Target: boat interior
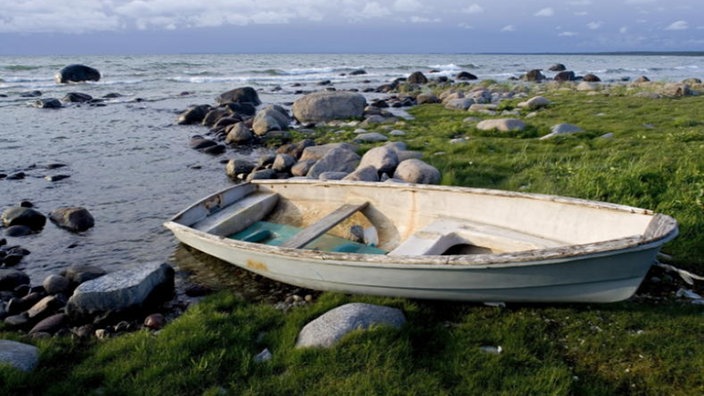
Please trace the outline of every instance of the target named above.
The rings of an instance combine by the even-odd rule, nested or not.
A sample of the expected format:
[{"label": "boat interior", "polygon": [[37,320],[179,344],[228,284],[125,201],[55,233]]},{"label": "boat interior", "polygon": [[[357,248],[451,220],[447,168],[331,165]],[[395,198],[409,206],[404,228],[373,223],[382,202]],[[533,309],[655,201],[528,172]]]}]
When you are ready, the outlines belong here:
[{"label": "boat interior", "polygon": [[589,243],[643,234],[653,217],[649,213],[636,214],[615,208],[590,207],[573,203],[536,199],[522,195],[500,194],[471,194],[450,188],[437,192],[414,189],[357,187],[352,191],[332,184],[315,188],[307,184],[247,184],[215,194],[182,213],[176,221],[203,232],[242,241],[291,248],[303,248],[345,253],[382,254],[398,256],[483,254],[514,252],[561,247],[581,243]]}]

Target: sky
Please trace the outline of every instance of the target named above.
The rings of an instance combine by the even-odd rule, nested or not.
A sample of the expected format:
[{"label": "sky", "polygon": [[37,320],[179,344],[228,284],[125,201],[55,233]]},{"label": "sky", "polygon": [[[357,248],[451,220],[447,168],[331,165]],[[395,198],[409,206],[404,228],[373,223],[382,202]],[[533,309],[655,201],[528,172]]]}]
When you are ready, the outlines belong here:
[{"label": "sky", "polygon": [[697,0],[350,0],[4,0],[0,12],[0,55],[149,54],[198,53],[471,53],[494,52],[498,53],[648,51],[704,51],[704,1]]}]

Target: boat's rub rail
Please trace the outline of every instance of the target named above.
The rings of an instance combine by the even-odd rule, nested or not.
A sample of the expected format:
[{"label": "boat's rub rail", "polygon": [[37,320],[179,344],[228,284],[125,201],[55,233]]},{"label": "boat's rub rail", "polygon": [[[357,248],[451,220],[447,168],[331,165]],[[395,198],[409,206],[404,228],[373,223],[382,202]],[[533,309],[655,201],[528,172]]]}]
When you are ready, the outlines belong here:
[{"label": "boat's rub rail", "polygon": [[673,238],[678,232],[676,220],[669,216],[661,214],[656,214],[650,222],[643,236],[644,240],[648,241],[660,239],[674,232]]}]

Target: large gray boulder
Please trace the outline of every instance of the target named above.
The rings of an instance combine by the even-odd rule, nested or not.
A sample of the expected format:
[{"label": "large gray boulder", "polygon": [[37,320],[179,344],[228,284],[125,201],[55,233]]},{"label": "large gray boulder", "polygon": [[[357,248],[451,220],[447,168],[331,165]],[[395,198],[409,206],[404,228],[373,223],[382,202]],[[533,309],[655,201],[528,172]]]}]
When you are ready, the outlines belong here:
[{"label": "large gray boulder", "polygon": [[34,346],[10,340],[0,340],[0,365],[8,365],[22,371],[29,372],[33,371],[37,365],[39,360],[39,350]]},{"label": "large gray boulder", "polygon": [[294,118],[300,122],[314,122],[327,121],[341,119],[358,119],[363,117],[366,100],[364,96],[358,93],[349,92],[327,91],[321,91],[306,95],[298,99],[293,103],[292,110]]},{"label": "large gray boulder", "polygon": [[254,137],[251,131],[244,122],[238,122],[231,125],[226,129],[227,133],[225,141],[226,143],[239,144],[245,144],[251,141]]},{"label": "large gray boulder", "polygon": [[89,81],[99,81],[101,77],[100,73],[97,69],[81,64],[73,64],[62,68],[55,76],[56,83],[67,83]]},{"label": "large gray boulder", "polygon": [[364,168],[370,166],[374,167],[377,170],[378,174],[386,173],[391,175],[399,164],[399,160],[397,152],[395,149],[389,146],[382,146],[380,147],[375,147],[367,151],[362,157],[358,168]]},{"label": "large gray boulder", "polygon": [[49,213],[49,217],[52,222],[58,226],[73,232],[83,232],[93,227],[95,223],[92,215],[86,208],[80,207],[61,207],[56,209],[55,209]]},{"label": "large gray boulder", "polygon": [[342,147],[338,147],[329,151],[318,161],[311,167],[307,175],[310,178],[318,178],[323,172],[344,172],[349,173],[354,171],[358,165],[361,159],[359,155],[353,151]]},{"label": "large gray boulder", "polygon": [[399,164],[394,173],[393,177],[409,183],[426,184],[438,184],[441,180],[441,176],[439,170],[419,159],[410,159],[403,161]]},{"label": "large gray boulder", "polygon": [[313,160],[319,160],[325,156],[328,152],[336,148],[343,148],[352,151],[356,151],[358,146],[348,143],[327,143],[329,144],[310,146],[304,148],[299,159],[300,161]]},{"label": "large gray boulder", "polygon": [[252,128],[255,134],[259,136],[263,136],[270,131],[277,130],[282,131],[287,130],[290,122],[288,115],[285,110],[279,106],[273,105],[265,108],[257,112],[253,121]]},{"label": "large gray boulder", "polygon": [[240,87],[220,94],[216,99],[217,103],[222,104],[236,103],[243,104],[249,104],[253,106],[257,106],[261,104],[261,102],[255,89],[251,87]]},{"label": "large gray boulder", "polygon": [[396,328],[402,327],[406,321],[404,314],[399,309],[362,303],[350,303],[331,310],[305,325],[297,337],[296,348],[317,347],[330,347],[347,334],[356,330],[366,330],[378,326],[390,326]]},{"label": "large gray boulder", "polygon": [[[75,289],[66,306],[67,313],[72,316],[81,316],[110,311],[121,311],[142,306],[152,298],[170,296],[174,286],[174,269],[166,263],[156,262],[148,262],[136,268],[123,270],[110,273],[98,278],[84,282]],[[158,296],[154,294],[165,294]]]}]

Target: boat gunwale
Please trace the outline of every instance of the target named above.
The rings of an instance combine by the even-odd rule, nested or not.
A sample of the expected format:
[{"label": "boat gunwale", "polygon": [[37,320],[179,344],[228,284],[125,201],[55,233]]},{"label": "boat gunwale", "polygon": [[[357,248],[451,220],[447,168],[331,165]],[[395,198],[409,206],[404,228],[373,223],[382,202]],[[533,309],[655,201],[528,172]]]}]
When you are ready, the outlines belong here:
[{"label": "boat gunwale", "polygon": [[[578,258],[587,258],[611,255],[615,252],[653,249],[675,238],[678,234],[677,221],[668,215],[660,214],[665,231],[647,238],[642,234],[591,243],[503,253],[490,253],[466,255],[445,255],[395,256],[321,251],[271,246],[256,243],[240,241],[208,233],[177,222],[179,217],[213,197],[233,189],[242,188],[245,184],[237,184],[208,195],[177,214],[163,224],[175,233],[178,231],[192,233],[203,239],[210,240],[245,252],[301,259],[312,259],[320,261],[343,262],[347,265],[353,264],[361,266],[391,266],[399,268],[406,266],[410,268],[477,268],[490,267],[495,268],[558,263]],[[531,199],[626,212],[654,216],[659,215],[650,210],[620,204],[551,195],[466,187],[411,184],[305,180],[256,180],[248,183],[266,188],[267,185],[306,184],[316,184],[324,187],[331,185],[352,187],[357,186],[434,191],[463,192],[485,195]]]}]

